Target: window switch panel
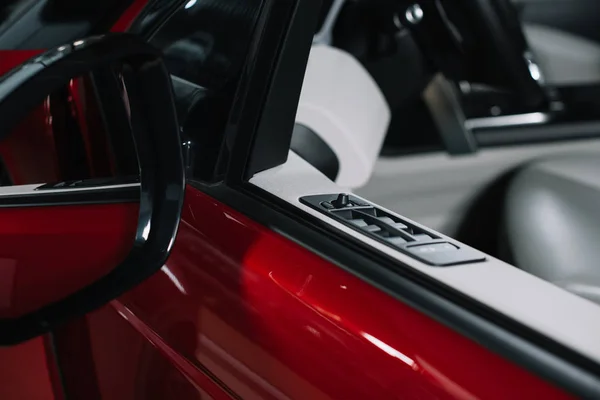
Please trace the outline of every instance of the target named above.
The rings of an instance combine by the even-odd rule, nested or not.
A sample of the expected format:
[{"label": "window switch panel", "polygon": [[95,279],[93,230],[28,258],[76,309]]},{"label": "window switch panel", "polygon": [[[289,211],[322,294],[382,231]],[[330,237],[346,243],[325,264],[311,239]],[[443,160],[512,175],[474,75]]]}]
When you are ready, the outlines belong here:
[{"label": "window switch panel", "polygon": [[435,266],[448,266],[476,262],[485,261],[485,255],[475,250],[448,242],[437,233],[424,229],[378,207],[348,194],[342,193],[300,197],[301,202],[343,224],[367,236],[425,263]]}]

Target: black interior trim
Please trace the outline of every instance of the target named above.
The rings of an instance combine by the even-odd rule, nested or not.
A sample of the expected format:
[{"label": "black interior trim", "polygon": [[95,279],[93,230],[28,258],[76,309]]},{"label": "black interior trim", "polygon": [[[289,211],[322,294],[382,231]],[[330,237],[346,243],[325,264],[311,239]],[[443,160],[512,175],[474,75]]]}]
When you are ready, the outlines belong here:
[{"label": "black interior trim", "polygon": [[475,130],[474,133],[477,144],[481,147],[491,147],[539,143],[546,143],[570,140],[600,138],[600,121],[585,121],[583,122],[578,122],[559,124],[545,124],[533,126],[529,126]]},{"label": "black interior trim", "polygon": [[129,28],[129,32],[137,34],[142,37],[147,38],[151,37],[173,14],[186,0],[150,0],[145,8],[141,12]]},{"label": "black interior trim", "polygon": [[321,5],[321,0],[311,0],[309,1],[297,1],[294,8],[290,7],[292,2],[271,1],[264,7],[270,7],[272,11],[281,14],[282,18],[268,16],[274,30],[282,30],[287,33],[283,41],[273,33],[265,35],[265,40],[277,40],[275,44],[278,48],[276,61],[272,75],[269,80],[270,84],[268,91],[265,96],[260,119],[256,128],[251,152],[246,154],[247,160],[243,177],[248,178],[261,171],[280,165],[286,161],[290,147],[300,95],[312,42],[307,40],[308,37],[312,38],[317,24]]},{"label": "black interior trim", "polygon": [[340,165],[338,157],[325,141],[311,129],[301,124],[295,124],[290,147],[294,152],[334,182],[339,174]]},{"label": "black interior trim", "polygon": [[448,153],[454,155],[470,154],[476,152],[477,146],[472,133],[465,125],[465,115],[460,103],[460,94],[458,89],[455,85],[440,74],[438,74],[432,80],[423,93],[422,97],[429,109],[430,114]]}]

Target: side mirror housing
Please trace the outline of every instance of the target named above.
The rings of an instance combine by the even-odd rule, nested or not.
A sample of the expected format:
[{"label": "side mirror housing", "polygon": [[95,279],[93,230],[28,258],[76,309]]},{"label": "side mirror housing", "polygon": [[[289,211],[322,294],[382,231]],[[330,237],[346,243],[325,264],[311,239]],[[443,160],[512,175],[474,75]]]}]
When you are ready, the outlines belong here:
[{"label": "side mirror housing", "polygon": [[[66,171],[77,175],[77,168],[57,168],[57,181],[0,187],[0,233],[8,240],[0,241],[0,275],[4,281],[0,286],[0,345],[14,344],[43,333],[69,318],[89,312],[125,292],[160,269],[168,258],[178,227],[184,195],[185,181],[181,145],[170,76],[158,50],[131,34],[110,34],[66,44],[32,59],[0,78],[0,156],[10,156],[16,147],[2,146],[3,142],[14,142],[22,134],[32,135],[31,129],[19,129],[24,122],[31,122],[30,112],[42,106],[46,134],[52,135],[51,148],[43,148],[47,152],[73,147],[73,123],[85,124],[82,154],[93,155],[97,148],[105,148],[89,133],[101,124],[113,139],[131,135],[131,160],[136,169],[126,176],[117,176],[118,166],[114,159],[105,176],[100,176],[92,163],[80,163],[89,169],[78,179],[65,179]],[[89,109],[79,109],[73,86],[81,77],[91,100],[99,109],[98,124],[83,121]],[[19,165],[19,157],[13,157],[12,164],[3,158],[8,174]],[[62,90],[72,94],[64,96],[66,107],[53,96]],[[42,163],[31,162],[26,167],[40,170]],[[52,155],[59,165],[66,160],[58,153]],[[108,145],[113,146],[114,140],[107,140]]]}]

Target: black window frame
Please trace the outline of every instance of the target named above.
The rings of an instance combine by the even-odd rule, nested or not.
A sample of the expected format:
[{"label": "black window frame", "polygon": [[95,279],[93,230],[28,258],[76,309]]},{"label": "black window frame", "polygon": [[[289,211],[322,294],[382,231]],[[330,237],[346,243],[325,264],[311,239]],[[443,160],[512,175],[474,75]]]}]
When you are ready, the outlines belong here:
[{"label": "black window frame", "polygon": [[[54,3],[48,0],[34,0],[17,7],[17,11],[13,10],[14,15],[6,14],[6,20],[0,20],[0,50],[33,50],[51,48],[89,36],[102,34],[108,31],[128,7],[134,4],[134,0],[88,0],[83,1],[73,0],[54,1]],[[6,31],[18,32],[17,37],[24,39],[16,44],[11,35],[5,37]],[[87,30],[83,30],[81,26],[71,23],[75,21],[82,23],[88,23]],[[60,27],[61,29],[48,34],[50,29]],[[15,23],[8,26],[2,26],[9,21]],[[65,9],[70,11],[70,14],[61,14]],[[66,21],[72,24],[60,24]],[[74,1],[67,5],[66,1]]]}]

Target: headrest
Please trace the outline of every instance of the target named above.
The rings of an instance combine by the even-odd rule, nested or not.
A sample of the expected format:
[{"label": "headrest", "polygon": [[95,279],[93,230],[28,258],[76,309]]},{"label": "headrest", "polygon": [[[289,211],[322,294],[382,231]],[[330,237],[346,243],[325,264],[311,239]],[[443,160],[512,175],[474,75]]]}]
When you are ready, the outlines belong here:
[{"label": "headrest", "polygon": [[[341,186],[353,188],[366,184],[371,175],[387,132],[391,116],[387,102],[374,80],[362,65],[350,54],[334,47],[323,45],[314,45],[311,51],[301,94],[292,144],[292,150],[319,169],[319,165],[329,165],[336,160],[325,162],[314,158],[335,156],[338,165],[336,177],[331,173],[337,169],[329,166],[327,174]],[[313,148],[317,145],[329,147],[329,151]],[[315,138],[307,139],[312,134]]]}]

